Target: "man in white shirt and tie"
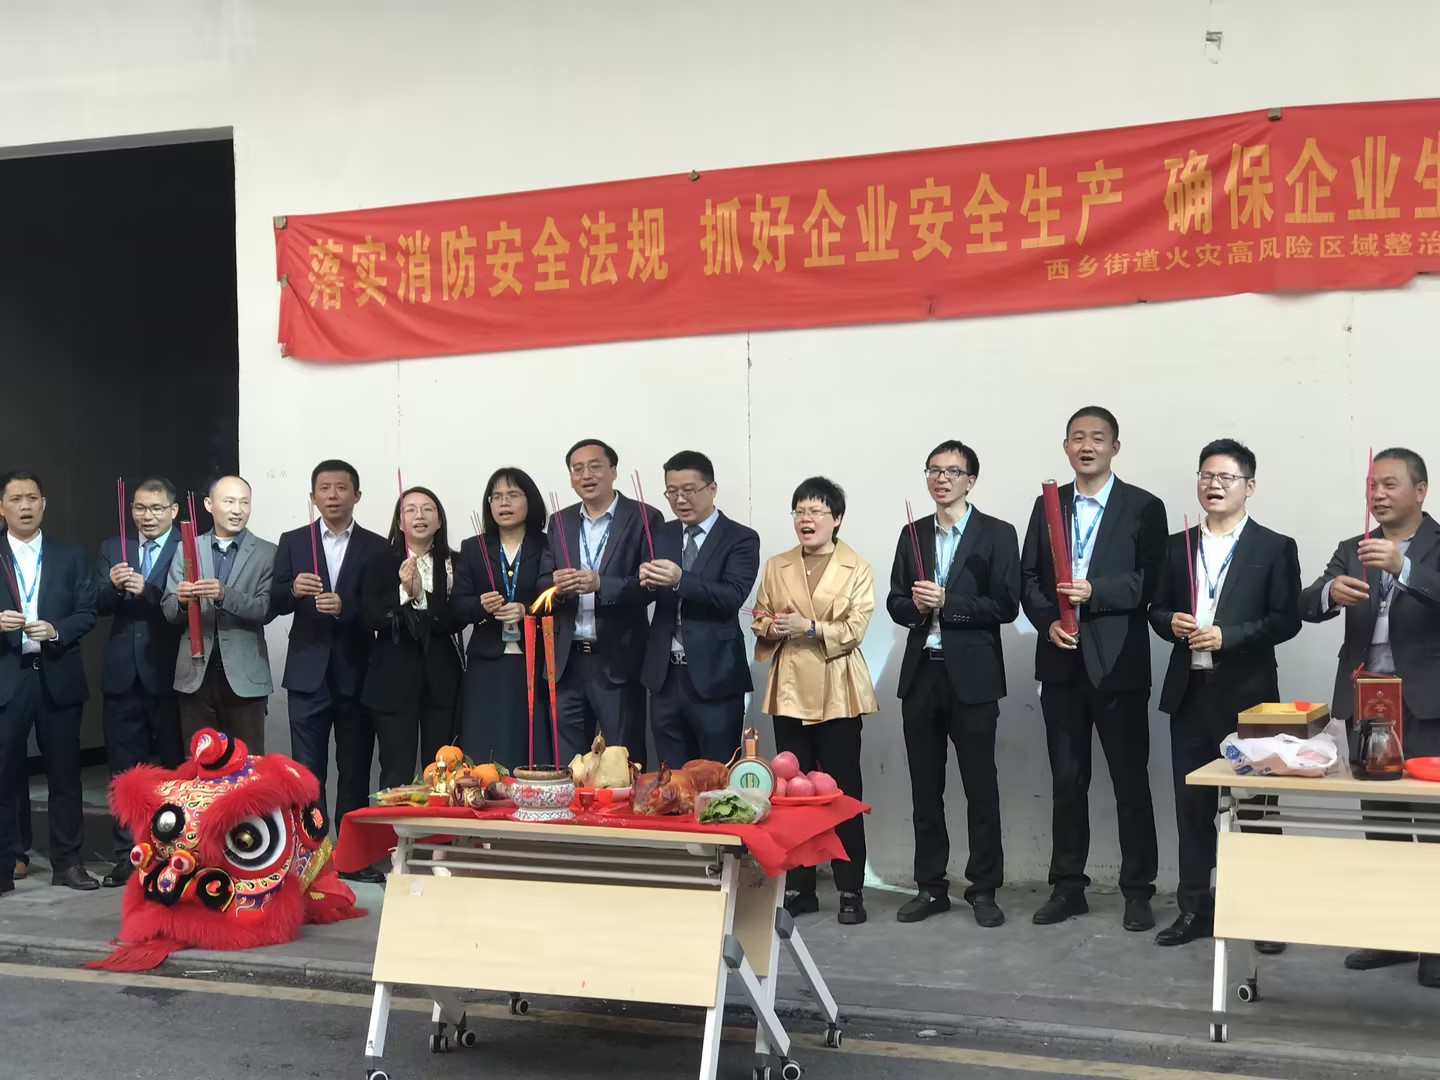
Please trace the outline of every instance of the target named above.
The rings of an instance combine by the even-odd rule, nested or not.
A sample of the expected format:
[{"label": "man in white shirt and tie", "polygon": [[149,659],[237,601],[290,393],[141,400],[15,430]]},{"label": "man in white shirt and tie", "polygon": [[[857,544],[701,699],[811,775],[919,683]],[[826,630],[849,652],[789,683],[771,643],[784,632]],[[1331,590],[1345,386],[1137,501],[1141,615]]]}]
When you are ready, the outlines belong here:
[{"label": "man in white shirt and tie", "polygon": [[0,895],[13,891],[15,866],[24,856],[19,813],[28,806],[27,738],[34,728],[48,778],[52,884],[87,891],[100,887],[81,862],[84,833],[81,781],[80,720],[88,690],[79,650],[80,639],[94,626],[96,614],[95,582],[86,558],[79,549],[52,540],[41,533],[46,504],[40,478],[27,470],[10,474],[0,486],[0,510],[8,530],[0,547],[0,778]]}]

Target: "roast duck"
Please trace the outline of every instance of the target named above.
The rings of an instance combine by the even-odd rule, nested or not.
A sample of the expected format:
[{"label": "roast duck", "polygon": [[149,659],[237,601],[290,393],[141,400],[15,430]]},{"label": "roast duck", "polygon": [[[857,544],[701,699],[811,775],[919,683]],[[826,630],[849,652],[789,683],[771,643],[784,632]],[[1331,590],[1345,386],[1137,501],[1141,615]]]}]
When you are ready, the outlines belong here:
[{"label": "roast duck", "polygon": [[654,816],[690,814],[694,812],[696,794],[701,792],[725,789],[729,781],[729,769],[727,765],[713,760],[697,759],[686,763],[678,769],[672,769],[663,761],[657,772],[642,774],[636,781],[634,795],[634,809],[637,814]]}]

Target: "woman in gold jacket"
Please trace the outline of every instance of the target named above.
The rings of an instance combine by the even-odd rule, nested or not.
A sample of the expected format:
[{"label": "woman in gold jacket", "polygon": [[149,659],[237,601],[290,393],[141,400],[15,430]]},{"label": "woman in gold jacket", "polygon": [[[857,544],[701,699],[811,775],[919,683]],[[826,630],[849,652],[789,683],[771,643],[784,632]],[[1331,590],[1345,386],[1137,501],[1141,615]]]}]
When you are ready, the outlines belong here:
[{"label": "woman in gold jacket", "polygon": [[[776,749],[795,753],[803,772],[821,769],[834,777],[843,792],[860,799],[863,794],[860,759],[862,714],[876,712],[877,704],[870,673],[859,648],[876,604],[871,566],[837,536],[846,507],[843,489],[824,477],[813,477],[802,482],[792,496],[792,515],[799,546],[767,560],[761,579],[754,622],[756,661],[772,661],[762,707],[773,717]],[[835,829],[850,860],[832,864],[840,897],[839,923],[853,925],[866,921],[862,892],[866,860],[863,818],[858,815]],[[785,906],[792,916],[818,912],[815,868],[799,868],[788,874]]]}]

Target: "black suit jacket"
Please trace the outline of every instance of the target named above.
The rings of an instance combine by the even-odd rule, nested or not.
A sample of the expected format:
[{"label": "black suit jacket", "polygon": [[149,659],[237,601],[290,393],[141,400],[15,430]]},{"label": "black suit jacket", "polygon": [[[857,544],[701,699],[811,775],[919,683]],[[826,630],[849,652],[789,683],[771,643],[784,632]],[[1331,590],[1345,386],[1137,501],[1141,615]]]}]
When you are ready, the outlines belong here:
[{"label": "black suit jacket", "polygon": [[[1219,690],[1238,711],[1265,701],[1277,701],[1279,693],[1275,647],[1295,637],[1302,626],[1297,607],[1301,584],[1296,541],[1266,528],[1251,518],[1237,541],[1218,601],[1214,622],[1221,630],[1221,649],[1211,654]],[[1160,709],[1169,715],[1177,712],[1187,687],[1193,653],[1171,630],[1171,617],[1178,612],[1191,613],[1190,588],[1205,588],[1203,580],[1195,581],[1193,557],[1198,559],[1199,525],[1190,530],[1188,557],[1185,532],[1169,537],[1166,562],[1157,585],[1148,620],[1158,635],[1173,646],[1160,697]]]},{"label": "black suit jacket", "polygon": [[362,616],[365,627],[376,633],[361,693],[361,702],[365,707],[395,712],[418,700],[428,688],[430,700],[439,707],[458,703],[463,669],[458,643],[454,636],[462,626],[454,618],[446,588],[442,587],[441,567],[435,567],[434,591],[427,594],[425,611],[417,611],[407,604],[402,609],[399,596],[399,569],[405,557],[386,546],[362,571],[361,594]]},{"label": "black suit jacket", "polygon": [[[471,658],[491,660],[503,656],[505,643],[502,637],[503,624],[487,615],[481,603],[481,596],[492,591],[504,594],[502,551],[498,533],[491,532],[484,535],[492,570],[488,571],[477,538],[472,536],[464,540],[455,561],[455,586],[450,603],[453,618],[458,626],[473,625],[466,654]],[[515,601],[529,608],[541,590],[538,585],[546,540],[542,533],[526,537],[522,544],[515,573]],[[537,663],[537,677],[543,677],[543,663]],[[495,585],[491,585],[490,572],[494,574]]]},{"label": "black suit jacket", "polygon": [[[1022,608],[1037,632],[1036,679],[1042,682],[1068,682],[1084,675],[1096,689],[1110,693],[1148,691],[1151,681],[1147,614],[1165,555],[1166,525],[1164,505],[1156,496],[1117,478],[1095,534],[1087,579],[1092,587],[1092,599],[1079,607],[1079,650],[1063,650],[1049,641],[1048,628],[1060,616],[1056,600],[1055,577],[1041,498],[1035,501],[1022,552]],[[1074,482],[1060,486],[1059,493],[1068,551],[1071,547]]]},{"label": "black suit jacket", "polygon": [[[41,675],[50,699],[58,706],[81,705],[89,696],[80,650],[80,639],[95,626],[97,605],[94,577],[88,558],[80,548],[45,538],[42,542],[42,562],[36,607],[38,618],[53,625],[59,640],[41,643]],[[0,706],[10,701],[20,674],[23,639],[21,630],[0,633]],[[23,611],[22,599],[14,594],[6,574],[0,574],[0,608]],[[8,541],[0,533],[0,558],[11,564],[12,554]]]},{"label": "black suit jacket", "polygon": [[[172,560],[180,549],[181,531],[177,522],[156,558],[141,594],[117,593],[109,579],[111,569],[122,561],[119,536],[104,541],[97,560],[95,585],[98,615],[113,617],[105,648],[102,676],[102,692],[109,694],[125,694],[133,688],[137,679],[146,691],[157,696],[173,693],[175,663],[182,627],[167,622],[161,605]],[[146,539],[137,535],[126,539],[126,563],[139,572],[141,565],[141,549]]]},{"label": "black suit jacket", "polygon": [[[601,656],[606,678],[614,685],[640,682],[648,630],[647,609],[654,596],[639,584],[638,565],[649,558],[641,517],[642,505],[617,492],[615,515],[598,567],[600,590],[596,600],[597,654]],[[564,674],[571,653],[578,603],[575,594],[555,598],[557,680]],[[580,569],[579,523],[582,504],[577,503],[563,509],[559,515],[573,569]],[[557,530],[552,523],[538,587],[542,592],[552,586],[554,568],[567,565]],[[642,509],[654,530],[663,523],[662,515],[646,503]]]},{"label": "black suit jacket", "polygon": [[[945,670],[960,702],[969,705],[997,701],[1007,693],[1000,630],[1018,617],[1021,585],[1018,538],[1013,525],[973,508],[944,584],[946,593],[939,623]],[[897,686],[898,697],[905,698],[913,684],[931,626],[931,613],[921,613],[911,597],[912,585],[919,580],[933,580],[935,565],[935,515],[915,521],[922,565],[917,572],[909,527],[900,530],[886,606],[894,623],[909,628]]]},{"label": "black suit jacket", "polygon": [[[662,690],[667,673],[677,609],[683,618],[684,648],[688,673],[697,695],[706,701],[738,697],[754,689],[738,612],[757,580],[759,568],[759,536],[755,531],[721,514],[699,549],[693,568],[683,572],[678,587],[654,590],[655,608],[645,654],[643,681],[654,694]],[[653,530],[656,557],[682,565],[685,525],[671,520]]]},{"label": "black suit jacket", "polygon": [[[283,615],[292,615],[282,687],[301,692],[315,692],[325,681],[328,670],[334,669],[336,691],[350,698],[359,692],[376,635],[367,625],[362,612],[361,583],[364,568],[370,560],[388,551],[387,540],[355,523],[336,581],[331,582],[322,540],[323,522],[319,519],[310,526],[282,533],[277,545],[267,622]],[[313,572],[318,551],[319,574],[327,591],[339,594],[342,608],[338,617],[317,612],[313,598],[296,599],[291,590],[296,574]]]},{"label": "black suit jacket", "polygon": [[[1403,697],[1407,713],[1423,719],[1440,719],[1440,525],[1426,513],[1407,551],[1412,569],[1408,586],[1396,585],[1389,609],[1390,638],[1396,673],[1403,679]],[[1344,642],[1340,650],[1331,713],[1339,719],[1352,720],[1354,697],[1350,675],[1366,662],[1379,606],[1381,571],[1362,567],[1358,559],[1359,536],[1341,542],[1322,576],[1303,591],[1300,601],[1300,616],[1307,622],[1322,622],[1345,612]],[[1370,603],[1323,611],[1321,603],[1324,586],[1330,579],[1343,574],[1369,582]]]}]

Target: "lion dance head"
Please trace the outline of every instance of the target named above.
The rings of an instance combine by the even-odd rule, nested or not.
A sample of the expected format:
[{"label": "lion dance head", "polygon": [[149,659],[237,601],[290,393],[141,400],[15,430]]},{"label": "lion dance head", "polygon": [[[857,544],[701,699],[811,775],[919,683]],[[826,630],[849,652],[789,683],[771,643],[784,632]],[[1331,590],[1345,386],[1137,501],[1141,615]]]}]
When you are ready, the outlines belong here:
[{"label": "lion dance head", "polygon": [[190,947],[226,951],[295,941],[303,923],[327,923],[366,914],[355,906],[355,895],[328,864],[331,846],[317,778],[299,763],[277,754],[250,756],[243,741],[209,728],[193,736],[190,759],[173,771],[142,764],[114,778],[109,799],[114,816],[135,838],[130,857],[134,869],[123,896],[121,930],[114,952],[89,966],[120,971],[149,970],[175,951]]}]

